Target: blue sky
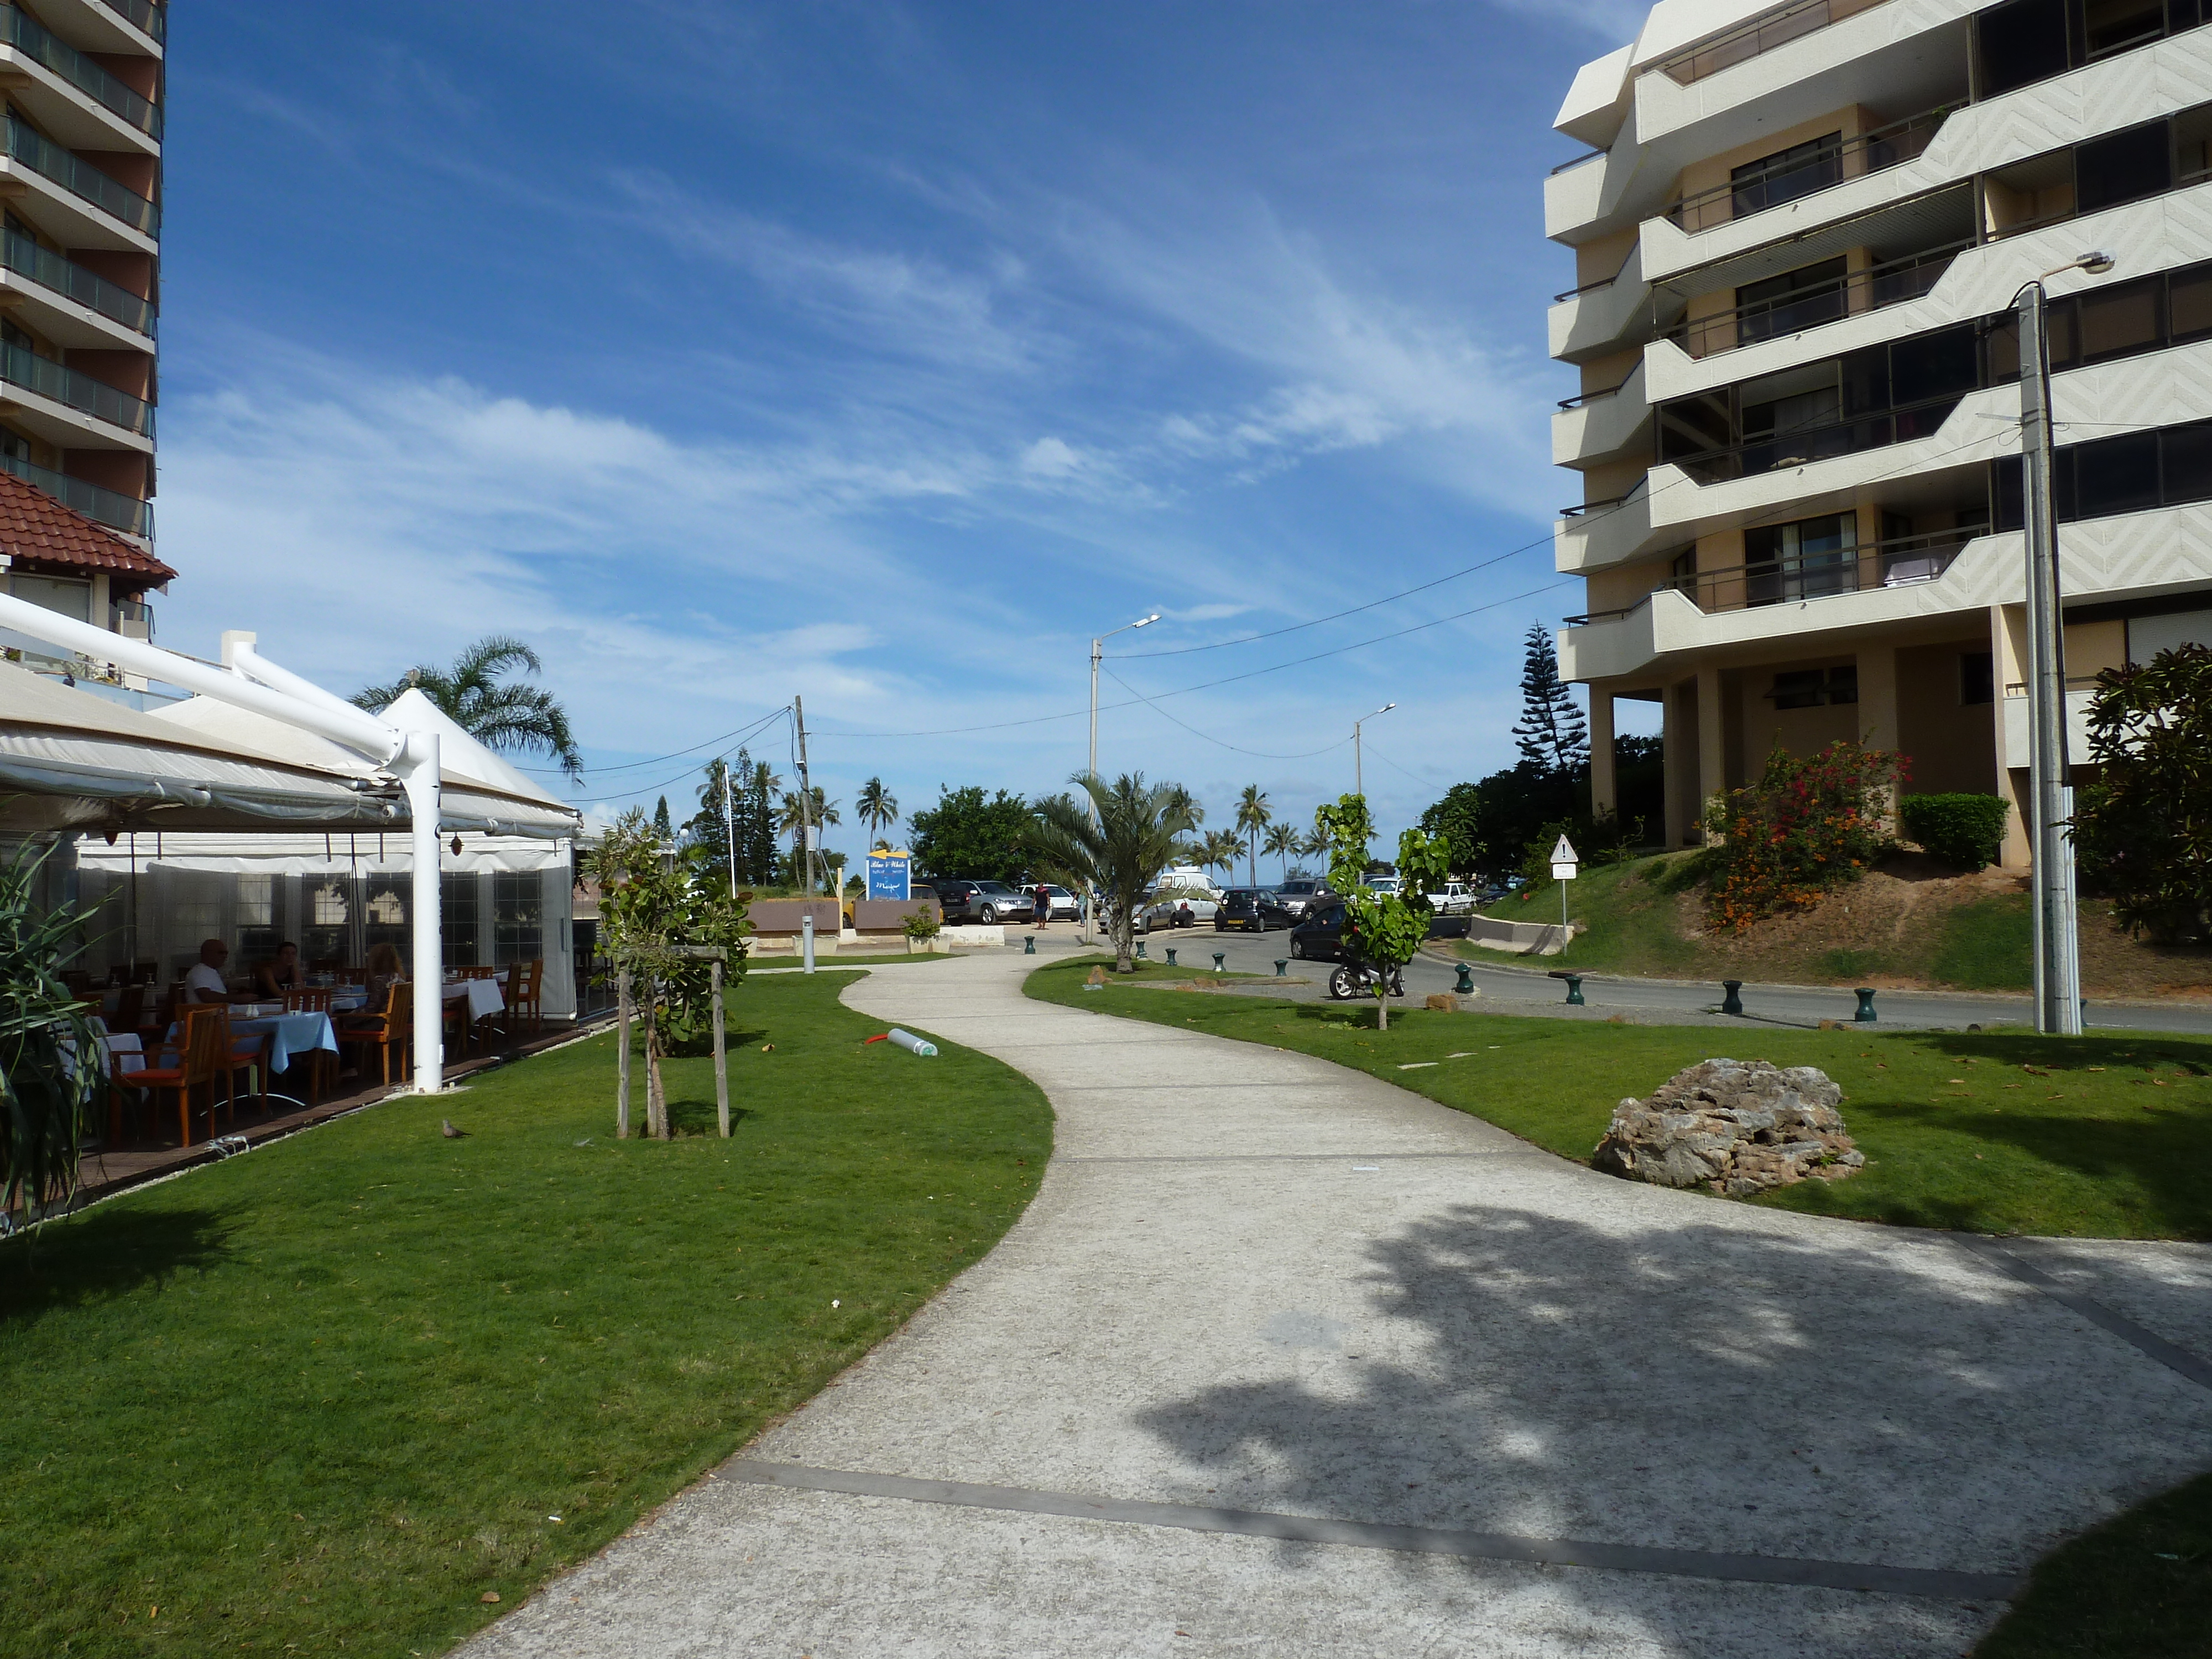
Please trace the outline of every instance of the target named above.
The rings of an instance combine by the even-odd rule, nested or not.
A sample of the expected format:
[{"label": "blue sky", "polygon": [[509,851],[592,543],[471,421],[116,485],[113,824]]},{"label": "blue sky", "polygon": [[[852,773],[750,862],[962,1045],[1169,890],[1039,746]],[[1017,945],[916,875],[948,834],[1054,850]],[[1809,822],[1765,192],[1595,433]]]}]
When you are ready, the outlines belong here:
[{"label": "blue sky", "polygon": [[[173,15],[164,266],[161,552],[182,574],[160,613],[164,643],[210,655],[223,627],[258,629],[264,651],[343,691],[500,630],[535,644],[595,767],[623,767],[738,730],[803,694],[817,779],[839,800],[878,774],[910,811],[946,783],[1053,790],[1085,761],[1088,636],[1158,608],[1166,619],[1109,646],[1100,766],[1182,780],[1221,817],[1249,781],[1299,821],[1352,782],[1351,720],[1395,699],[1367,745],[1367,790],[1393,831],[1451,783],[1510,762],[1522,634],[1579,605],[1551,570],[1548,520],[1572,481],[1547,465],[1547,414],[1565,376],[1543,356],[1544,304],[1571,281],[1567,255],[1540,237],[1540,179],[1574,148],[1547,126],[1576,65],[1628,38],[1638,14],[1623,5],[1428,0],[1066,7],[657,0],[271,7],[255,0],[190,0]],[[684,760],[594,773],[578,800],[687,806],[695,777]],[[1220,649],[1429,581],[1534,542],[1528,552],[1360,615]],[[1282,672],[1255,672],[1480,608],[1480,612]],[[788,741],[780,724],[755,745],[781,764]]]}]

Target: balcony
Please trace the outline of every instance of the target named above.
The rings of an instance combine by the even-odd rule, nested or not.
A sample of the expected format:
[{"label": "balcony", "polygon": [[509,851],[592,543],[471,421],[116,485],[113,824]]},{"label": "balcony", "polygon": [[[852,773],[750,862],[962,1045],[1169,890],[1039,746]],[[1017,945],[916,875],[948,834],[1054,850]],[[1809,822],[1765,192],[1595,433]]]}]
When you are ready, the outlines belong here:
[{"label": "balcony", "polygon": [[150,302],[45,248],[21,232],[0,231],[0,266],[149,340],[155,331],[155,313]]},{"label": "balcony", "polygon": [[158,43],[165,42],[165,21],[166,6],[151,0],[95,0],[99,3],[124,18],[149,39]]},{"label": "balcony", "polygon": [[1647,316],[1650,291],[1642,276],[1641,244],[1631,249],[1620,270],[1613,276],[1556,295],[1547,316],[1549,356],[1573,362],[1620,349],[1645,337],[1641,331]]},{"label": "balcony", "polygon": [[1652,536],[1651,495],[1646,481],[1640,481],[1629,494],[1613,500],[1589,502],[1563,509],[1555,526],[1555,568],[1564,574],[1619,564],[1644,551]]},{"label": "balcony", "polygon": [[1680,85],[1686,86],[1881,3],[1883,0],[1791,0],[1741,24],[1702,40],[1651,66]]},{"label": "balcony", "polygon": [[1620,458],[1632,449],[1650,453],[1651,409],[1645,394],[1645,371],[1640,360],[1624,381],[1612,387],[1562,401],[1553,420],[1553,458],[1554,465],[1586,467]]},{"label": "balcony", "polygon": [[1930,292],[1960,253],[1973,245],[1969,238],[1789,289],[1787,293],[1678,322],[1662,334],[1695,361],[1807,331],[1826,324],[1923,297]]},{"label": "balcony", "polygon": [[1985,532],[1985,526],[1970,526],[1692,574],[1676,578],[1671,585],[1707,615],[1775,605],[1795,605],[1875,589],[1899,587],[1942,577],[1969,542]]},{"label": "balcony", "polygon": [[53,496],[64,506],[90,520],[150,544],[154,537],[154,515],[151,503],[70,477],[12,456],[0,453],[0,467]]},{"label": "balcony", "polygon": [[148,238],[159,238],[160,215],[156,204],[131,191],[98,168],[49,140],[20,120],[10,118],[6,122],[5,156],[131,231]]},{"label": "balcony", "polygon": [[[137,436],[152,440],[155,419],[150,404],[82,373],[13,344],[0,344],[0,380]],[[73,433],[63,438],[65,442],[74,439]]]},{"label": "balcony", "polygon": [[90,58],[63,41],[12,4],[0,3],[0,45],[14,49],[98,104],[131,128],[158,142],[163,126],[161,110]]},{"label": "balcony", "polygon": [[1800,145],[1762,167],[1741,169],[1730,182],[1678,198],[1663,210],[1663,216],[1687,235],[1733,222],[1853,179],[1873,174],[1918,158],[1928,148],[1946,118],[1960,106],[1951,103],[1836,143]]}]

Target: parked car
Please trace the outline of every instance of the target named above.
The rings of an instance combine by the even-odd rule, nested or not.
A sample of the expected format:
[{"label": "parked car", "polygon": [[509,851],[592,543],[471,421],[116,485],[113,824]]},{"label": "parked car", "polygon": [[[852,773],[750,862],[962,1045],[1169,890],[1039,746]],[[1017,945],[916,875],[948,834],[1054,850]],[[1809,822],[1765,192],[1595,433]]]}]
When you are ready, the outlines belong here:
[{"label": "parked car", "polygon": [[1200,919],[1197,909],[1202,903],[1210,909],[1217,908],[1208,902],[1193,899],[1188,895],[1170,895],[1156,898],[1148,896],[1137,913],[1134,922],[1134,932],[1146,934],[1156,929],[1194,927]]},{"label": "parked car", "polygon": [[1302,918],[1316,901],[1331,896],[1325,881],[1297,878],[1280,883],[1273,890],[1278,902],[1295,917]]},{"label": "parked car", "polygon": [[1035,904],[1030,896],[1000,882],[933,878],[931,883],[948,924],[976,923],[989,925],[1009,921],[1033,921]]},{"label": "parked car", "polygon": [[1233,888],[1227,890],[1212,921],[1216,932],[1239,931],[1264,933],[1277,928],[1291,928],[1297,920],[1268,889]]},{"label": "parked car", "polygon": [[1291,932],[1290,956],[1294,959],[1337,961],[1346,960],[1342,938],[1346,913],[1343,903],[1332,896],[1328,901],[1312,908]]},{"label": "parked car", "polygon": [[1396,874],[1370,873],[1363,878],[1364,884],[1372,891],[1379,895],[1394,895],[1401,891],[1401,879]]},{"label": "parked car", "polygon": [[1430,894],[1433,911],[1441,915],[1455,915],[1472,914],[1477,903],[1476,895],[1465,883],[1449,880],[1441,890]]}]

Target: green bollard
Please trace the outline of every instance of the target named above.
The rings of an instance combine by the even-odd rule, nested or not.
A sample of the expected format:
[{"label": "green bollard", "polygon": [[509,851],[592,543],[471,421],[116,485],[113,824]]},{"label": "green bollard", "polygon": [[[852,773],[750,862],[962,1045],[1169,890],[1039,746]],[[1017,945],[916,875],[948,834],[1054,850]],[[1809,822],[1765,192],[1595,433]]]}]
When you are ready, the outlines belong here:
[{"label": "green bollard", "polygon": [[1146,940],[1140,939],[1136,941],[1134,948],[1134,957],[1139,959],[1147,959],[1147,945]]},{"label": "green bollard", "polygon": [[1225,952],[1218,951],[1212,953],[1212,957],[1214,966],[1214,970],[1218,973],[1224,971],[1224,966]]},{"label": "green bollard", "polygon": [[1470,965],[1465,963],[1457,965],[1457,980],[1454,988],[1456,993],[1462,994],[1472,994],[1475,988],[1473,981]]},{"label": "green bollard", "polygon": [[1288,958],[1279,958],[1274,960],[1275,977],[1286,977],[1288,963]]},{"label": "green bollard", "polygon": [[1177,950],[1176,946],[1171,945],[1166,948],[1166,963],[1171,968],[1177,966]]},{"label": "green bollard", "polygon": [[1724,998],[1721,1011],[1725,1015],[1742,1015],[1745,1011],[1739,994],[1743,981],[1725,979],[1723,982],[1724,993]]},{"label": "green bollard", "polygon": [[1567,985],[1566,1004],[1573,1006],[1587,1006],[1582,990],[1583,975],[1570,973],[1561,975]]},{"label": "green bollard", "polygon": [[1877,1023],[1878,1018],[1874,1005],[1876,991],[1875,988],[1856,988],[1854,992],[1858,1002],[1853,1018],[1855,1023]]},{"label": "green bollard", "polygon": [[1028,956],[1035,956],[1036,936],[1032,935],[1024,936],[1024,955]]}]

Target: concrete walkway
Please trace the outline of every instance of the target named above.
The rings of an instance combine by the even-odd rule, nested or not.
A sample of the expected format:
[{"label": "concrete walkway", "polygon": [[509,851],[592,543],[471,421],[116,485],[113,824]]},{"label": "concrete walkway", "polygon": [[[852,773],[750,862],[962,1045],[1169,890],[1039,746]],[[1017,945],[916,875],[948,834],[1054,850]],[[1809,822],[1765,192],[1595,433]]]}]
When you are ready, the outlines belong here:
[{"label": "concrete walkway", "polygon": [[2212,1462],[2212,1249],[2009,1241],[2007,1248],[1755,1209],[1610,1180],[1539,1152],[1480,1121],[1316,1060],[1026,1000],[1012,954],[876,972],[846,993],[858,1009],[996,1054],[1039,1080],[1058,1111],[1058,1145],[1038,1199],[1000,1247],[896,1337],[740,1458],[462,1650],[493,1656],[1951,1656],[1972,1645],[2021,1571],[2057,1540]]}]

